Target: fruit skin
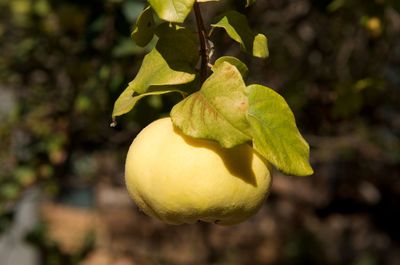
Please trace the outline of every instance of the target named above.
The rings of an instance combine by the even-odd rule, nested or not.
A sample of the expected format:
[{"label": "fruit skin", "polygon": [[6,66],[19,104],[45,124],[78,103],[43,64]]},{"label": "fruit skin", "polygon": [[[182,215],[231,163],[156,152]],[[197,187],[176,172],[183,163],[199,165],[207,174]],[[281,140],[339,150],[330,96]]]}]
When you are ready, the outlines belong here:
[{"label": "fruit skin", "polygon": [[240,145],[230,149],[225,149],[215,142],[206,140],[192,138],[183,134],[178,128],[174,127],[170,118],[164,118],[155,121],[142,130],[132,143],[128,152],[125,168],[126,185],[131,196],[139,207],[147,214],[170,224],[194,223],[200,220],[225,225],[235,224],[243,221],[255,213],[259,209],[268,193],[271,185],[270,165],[253,151],[252,147],[246,144]]}]

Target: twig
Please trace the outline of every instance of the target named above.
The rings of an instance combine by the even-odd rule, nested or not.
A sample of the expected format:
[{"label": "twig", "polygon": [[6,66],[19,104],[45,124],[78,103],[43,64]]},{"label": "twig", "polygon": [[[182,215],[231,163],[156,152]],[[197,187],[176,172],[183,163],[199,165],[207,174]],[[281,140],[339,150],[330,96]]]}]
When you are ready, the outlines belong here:
[{"label": "twig", "polygon": [[200,46],[201,65],[200,74],[200,79],[202,85],[207,78],[208,72],[209,59],[208,36],[207,32],[205,28],[201,12],[199,3],[196,1],[194,4],[194,12],[195,14],[198,31]]}]

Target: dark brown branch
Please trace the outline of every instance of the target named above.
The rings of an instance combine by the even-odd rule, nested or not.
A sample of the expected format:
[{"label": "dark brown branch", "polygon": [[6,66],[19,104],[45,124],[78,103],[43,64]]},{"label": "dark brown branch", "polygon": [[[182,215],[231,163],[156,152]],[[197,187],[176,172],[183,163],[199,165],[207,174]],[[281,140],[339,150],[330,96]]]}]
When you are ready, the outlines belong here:
[{"label": "dark brown branch", "polygon": [[194,12],[195,14],[198,31],[200,46],[201,65],[200,74],[200,79],[202,85],[207,78],[207,76],[209,59],[208,55],[209,51],[208,46],[207,32],[204,25],[203,19],[202,17],[199,3],[196,1],[194,4]]}]

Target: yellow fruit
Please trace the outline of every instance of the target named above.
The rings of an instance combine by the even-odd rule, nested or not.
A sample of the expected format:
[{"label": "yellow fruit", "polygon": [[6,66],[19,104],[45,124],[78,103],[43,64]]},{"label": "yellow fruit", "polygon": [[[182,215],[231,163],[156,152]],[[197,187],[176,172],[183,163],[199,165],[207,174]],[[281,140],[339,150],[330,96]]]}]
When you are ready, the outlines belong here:
[{"label": "yellow fruit", "polygon": [[216,142],[192,138],[184,135],[181,131],[173,126],[170,118],[164,118],[154,122],[142,130],[131,145],[127,156],[125,172],[126,183],[130,194],[136,203],[146,214],[171,224],[193,223],[199,220],[209,222],[226,225],[239,223],[255,213],[261,206],[270,189],[271,179],[269,164],[257,154],[253,150],[249,145],[245,144],[229,149],[222,148]]},{"label": "yellow fruit", "polygon": [[382,34],[383,28],[381,20],[377,17],[372,17],[368,19],[366,23],[366,27],[369,33],[372,37],[378,37]]}]

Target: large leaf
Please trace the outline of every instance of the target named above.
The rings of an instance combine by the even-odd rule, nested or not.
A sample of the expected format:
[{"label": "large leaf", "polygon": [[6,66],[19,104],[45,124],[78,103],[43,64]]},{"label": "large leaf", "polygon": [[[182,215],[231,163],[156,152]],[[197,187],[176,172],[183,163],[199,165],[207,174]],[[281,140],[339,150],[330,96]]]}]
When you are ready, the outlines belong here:
[{"label": "large leaf", "polygon": [[197,138],[203,138],[218,141],[223,147],[230,148],[236,145],[250,141],[251,139],[248,122],[246,116],[248,109],[248,100],[245,94],[245,84],[239,71],[232,65],[227,62],[223,62],[205,82],[202,87],[201,90],[191,95],[173,107],[171,113],[171,117],[175,125],[179,127],[185,134]]},{"label": "large leaf", "polygon": [[180,23],[184,21],[190,12],[194,4],[195,0],[148,0],[148,1],[159,17],[164,20],[171,22],[176,22]]},{"label": "large leaf", "polygon": [[219,18],[217,23],[211,25],[215,28],[221,28],[225,29],[228,35],[234,40],[239,43],[244,50],[249,53],[256,57],[262,58],[266,58],[269,54],[268,49],[268,42],[266,36],[262,34],[257,34],[252,31],[248,23],[246,16],[236,11],[228,11]]},{"label": "large leaf", "polygon": [[144,47],[145,46],[151,41],[154,35],[155,25],[154,17],[153,16],[153,12],[150,6],[146,7],[148,8],[145,8],[138,18],[135,25],[134,29],[131,35],[132,38],[138,46]]},{"label": "large leaf", "polygon": [[276,167],[283,172],[290,175],[304,176],[311,175],[313,171],[309,163],[309,146],[300,133],[296,125],[294,116],[290,108],[282,96],[271,89],[260,85],[251,85],[246,88],[249,101],[248,117],[247,118],[251,126],[253,137],[253,147],[262,155]]}]

